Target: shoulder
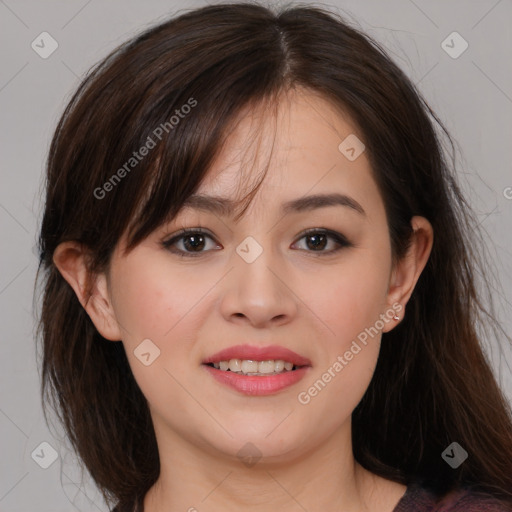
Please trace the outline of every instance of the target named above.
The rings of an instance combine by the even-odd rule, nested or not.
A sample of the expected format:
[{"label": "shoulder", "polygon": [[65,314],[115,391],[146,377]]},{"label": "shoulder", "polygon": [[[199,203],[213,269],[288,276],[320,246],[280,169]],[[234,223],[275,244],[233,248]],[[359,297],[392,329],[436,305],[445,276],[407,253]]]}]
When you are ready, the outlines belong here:
[{"label": "shoulder", "polygon": [[439,501],[438,508],[433,509],[437,512],[512,512],[512,507],[505,504],[492,496],[469,490],[462,489],[452,492]]},{"label": "shoulder", "polygon": [[409,485],[406,492],[393,511],[394,512],[512,512],[512,507],[506,505],[502,502],[492,496],[465,489],[459,489],[452,491],[443,497],[438,497],[426,488],[416,484]]}]

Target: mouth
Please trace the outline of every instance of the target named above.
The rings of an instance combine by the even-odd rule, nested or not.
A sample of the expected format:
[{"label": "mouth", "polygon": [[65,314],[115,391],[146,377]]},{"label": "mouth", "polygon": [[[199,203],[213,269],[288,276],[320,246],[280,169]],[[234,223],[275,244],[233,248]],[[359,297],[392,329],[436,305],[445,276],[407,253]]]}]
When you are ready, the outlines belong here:
[{"label": "mouth", "polygon": [[259,361],[247,359],[237,359],[233,359],[220,361],[218,362],[206,363],[206,365],[221,371],[232,372],[240,375],[257,376],[261,376],[276,375],[287,372],[295,371],[300,368],[302,368],[307,365],[300,366],[296,365],[291,362],[282,360],[271,360]]},{"label": "mouth", "polygon": [[283,389],[292,385],[302,379],[308,370],[312,366],[310,360],[283,347],[275,346],[260,347],[248,345],[239,345],[219,352],[209,357],[201,363],[207,372],[219,382],[247,395],[267,395],[276,393]]}]

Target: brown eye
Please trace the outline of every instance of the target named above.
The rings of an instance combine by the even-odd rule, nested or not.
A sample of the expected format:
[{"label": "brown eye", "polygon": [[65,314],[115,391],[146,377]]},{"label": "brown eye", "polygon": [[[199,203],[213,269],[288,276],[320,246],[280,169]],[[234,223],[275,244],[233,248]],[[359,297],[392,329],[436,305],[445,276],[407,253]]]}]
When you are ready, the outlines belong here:
[{"label": "brown eye", "polygon": [[[314,250],[319,249],[324,249],[328,243],[328,235],[321,233],[306,235],[306,243],[308,247],[314,249]],[[312,245],[308,245],[309,243]]]},{"label": "brown eye", "polygon": [[194,251],[200,251],[204,248],[206,244],[204,235],[200,234],[194,235],[187,235],[182,237],[184,247],[188,250]]},{"label": "brown eye", "polygon": [[[187,256],[194,257],[201,255],[202,253],[209,252],[204,250],[207,245],[207,241],[208,239],[213,241],[213,238],[202,230],[190,229],[188,230],[184,230],[170,239],[162,242],[163,246],[170,251],[180,256],[187,257]],[[175,247],[181,245],[181,247]]]},{"label": "brown eye", "polygon": [[[162,246],[181,257],[198,257],[211,251],[207,248],[208,240],[214,241],[213,237],[203,230],[197,229],[185,229],[168,240],[162,242]],[[305,239],[306,252],[318,253],[318,255],[328,255],[336,252],[343,248],[354,246],[344,236],[339,233],[333,231],[322,229],[313,229],[303,233],[299,240]],[[335,247],[326,250],[330,245]],[[216,247],[221,247],[217,244]]]},{"label": "brown eye", "polygon": [[[299,240],[305,239],[306,240],[305,244],[307,248],[307,252],[316,252],[320,254],[331,254],[345,247],[351,247],[352,245],[344,236],[339,233],[328,230],[317,230],[310,230],[302,235]],[[324,250],[329,244],[329,240],[334,241],[335,248],[328,250]]]}]

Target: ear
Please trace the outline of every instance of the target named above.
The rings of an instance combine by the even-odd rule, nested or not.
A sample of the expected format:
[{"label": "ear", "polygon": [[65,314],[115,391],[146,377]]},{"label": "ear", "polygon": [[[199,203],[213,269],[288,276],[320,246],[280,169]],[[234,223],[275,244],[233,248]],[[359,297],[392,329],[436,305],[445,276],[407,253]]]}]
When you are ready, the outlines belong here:
[{"label": "ear", "polygon": [[[426,264],[430,255],[433,243],[433,229],[430,223],[425,217],[415,216],[411,220],[411,224],[413,231],[411,244],[406,254],[395,266],[392,272],[388,289],[387,301],[390,306],[397,303],[401,305],[403,309],[396,309],[398,317],[403,318],[405,311],[405,307]],[[400,320],[390,320],[383,329],[383,333],[391,330]]]},{"label": "ear", "polygon": [[80,302],[86,311],[100,334],[105,338],[112,341],[120,341],[122,337],[120,327],[117,323],[108,288],[107,278],[105,274],[89,275],[87,264],[87,251],[83,244],[72,241],[62,243],[54,250],[53,261],[59,271],[74,290]]}]

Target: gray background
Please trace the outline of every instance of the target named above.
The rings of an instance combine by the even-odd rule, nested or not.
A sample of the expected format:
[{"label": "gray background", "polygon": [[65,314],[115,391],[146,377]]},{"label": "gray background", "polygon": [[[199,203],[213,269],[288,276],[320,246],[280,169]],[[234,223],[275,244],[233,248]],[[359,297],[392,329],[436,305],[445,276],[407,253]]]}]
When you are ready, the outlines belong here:
[{"label": "gray background", "polygon": [[[0,70],[1,150],[0,224],[2,243],[0,266],[1,356],[0,364],[0,511],[98,511],[107,510],[86,473],[82,479],[73,455],[64,441],[51,434],[44,422],[39,397],[39,375],[36,363],[32,298],[37,259],[34,247],[41,214],[41,192],[44,163],[51,135],[61,112],[84,72],[111,49],[152,23],[182,10],[205,5],[200,1],[124,1],[74,0],[70,1],[0,0],[1,65]],[[501,297],[496,286],[497,313],[507,334],[512,331],[511,223],[512,219],[512,79],[511,0],[462,0],[446,2],[442,0],[341,1],[322,4],[337,7],[388,49],[394,59],[416,84],[458,142],[460,149],[458,168],[460,179],[481,224],[488,234],[489,263],[505,292]],[[489,339],[487,348],[500,383],[512,402],[511,353]],[[47,59],[41,58],[30,45],[42,31],[49,32],[58,43],[58,49]],[[440,45],[455,30],[470,44],[459,58],[451,58]],[[33,452],[41,454],[41,442],[48,442],[60,455],[46,470],[39,466],[31,456]],[[49,450],[43,446],[44,454],[39,460],[49,456]]]}]

